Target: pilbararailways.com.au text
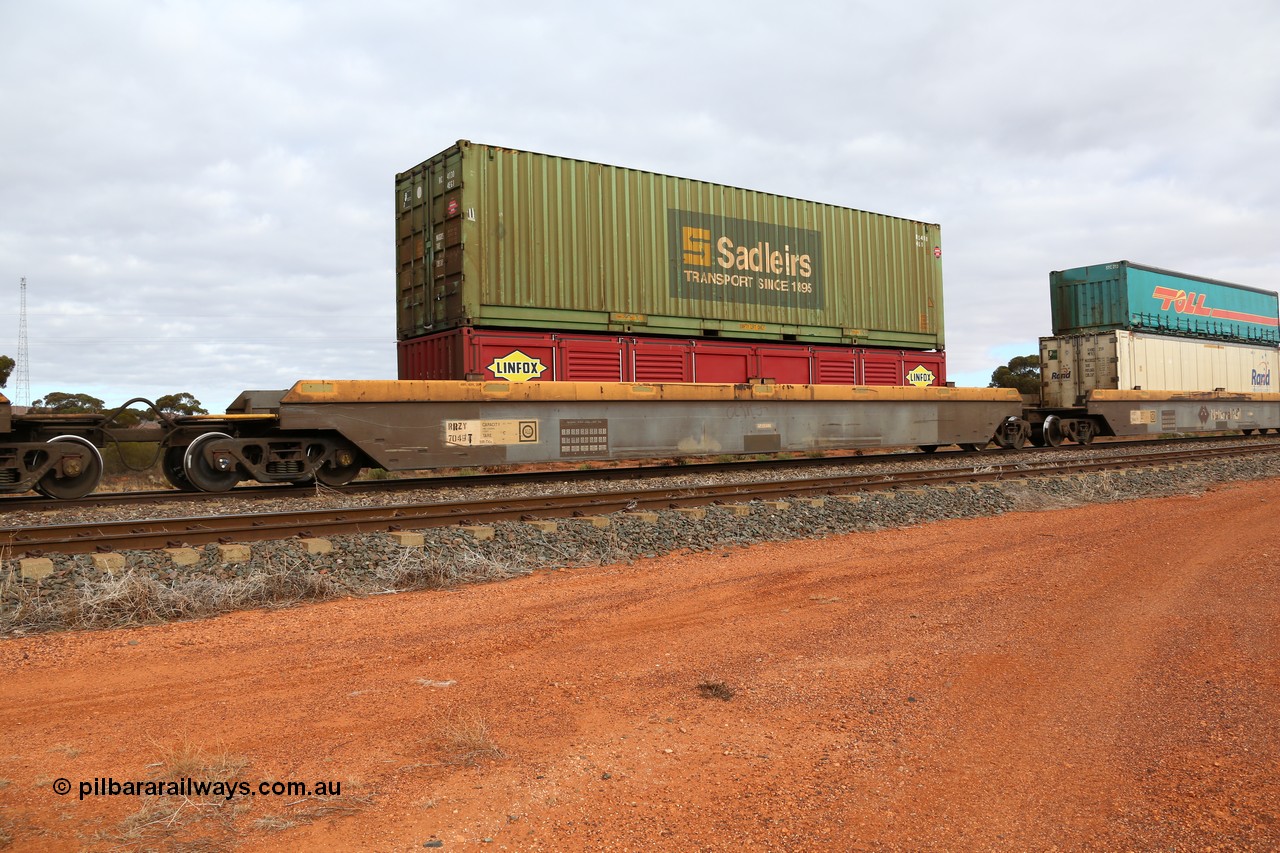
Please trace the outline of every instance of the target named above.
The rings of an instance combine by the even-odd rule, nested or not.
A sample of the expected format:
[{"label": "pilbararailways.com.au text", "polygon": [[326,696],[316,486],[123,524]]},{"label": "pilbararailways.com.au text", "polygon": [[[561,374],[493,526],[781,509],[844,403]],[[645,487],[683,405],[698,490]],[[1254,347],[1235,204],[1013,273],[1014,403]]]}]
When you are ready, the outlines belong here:
[{"label": "pilbararailways.com.au text", "polygon": [[[80,801],[90,797],[119,796],[163,796],[219,798],[229,801],[238,797],[272,796],[281,797],[342,796],[342,783],[338,781],[319,781],[312,783],[297,781],[261,781],[255,785],[247,781],[231,780],[211,780],[186,778],[169,780],[130,780],[118,781],[111,777],[79,781],[77,787]],[[72,788],[71,781],[60,777],[53,784],[54,791],[60,795],[69,794]]]}]

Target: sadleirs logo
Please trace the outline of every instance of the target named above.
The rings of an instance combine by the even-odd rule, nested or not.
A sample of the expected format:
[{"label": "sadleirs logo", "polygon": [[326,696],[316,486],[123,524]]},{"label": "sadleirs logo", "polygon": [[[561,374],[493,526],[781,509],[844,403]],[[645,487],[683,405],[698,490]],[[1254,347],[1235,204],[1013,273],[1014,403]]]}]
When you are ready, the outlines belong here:
[{"label": "sadleirs logo", "polygon": [[825,304],[822,273],[822,234],[813,230],[671,209],[668,213],[671,270],[670,291],[673,297],[821,310]]},{"label": "sadleirs logo", "polygon": [[933,385],[936,378],[935,374],[923,365],[918,365],[907,374],[907,381],[912,385],[918,387],[927,387]]},{"label": "sadleirs logo", "polygon": [[495,377],[514,382],[525,382],[539,378],[546,369],[545,365],[538,359],[527,355],[518,350],[497,358],[487,367]]}]

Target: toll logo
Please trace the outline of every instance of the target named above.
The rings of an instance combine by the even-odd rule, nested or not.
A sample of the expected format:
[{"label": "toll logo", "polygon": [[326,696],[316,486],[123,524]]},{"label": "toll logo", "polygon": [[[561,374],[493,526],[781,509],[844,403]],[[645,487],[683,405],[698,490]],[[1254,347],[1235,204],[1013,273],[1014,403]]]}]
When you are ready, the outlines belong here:
[{"label": "toll logo", "polygon": [[1264,361],[1251,371],[1252,387],[1255,389],[1269,389],[1272,387],[1271,382],[1271,373],[1269,364]]},{"label": "toll logo", "polygon": [[1275,328],[1280,321],[1273,315],[1262,315],[1206,305],[1206,294],[1158,285],[1153,289],[1152,298],[1160,303],[1160,311],[1200,317],[1207,317],[1214,320],[1233,321]]},{"label": "toll logo", "polygon": [[504,379],[511,382],[525,382],[539,378],[546,369],[545,365],[538,359],[529,356],[518,350],[495,359],[488,367],[495,378]]},{"label": "toll logo", "polygon": [[907,374],[907,381],[912,385],[918,387],[927,387],[933,385],[936,378],[935,374],[923,365],[918,365]]},{"label": "toll logo", "polygon": [[824,308],[821,233],[813,230],[672,209],[668,211],[670,276],[670,295],[675,298],[815,309]]},{"label": "toll logo", "polygon": [[1161,302],[1161,311],[1167,311],[1172,310],[1180,314],[1191,314],[1203,316],[1212,316],[1212,309],[1205,306],[1206,294],[1160,286],[1155,286],[1152,297]]}]

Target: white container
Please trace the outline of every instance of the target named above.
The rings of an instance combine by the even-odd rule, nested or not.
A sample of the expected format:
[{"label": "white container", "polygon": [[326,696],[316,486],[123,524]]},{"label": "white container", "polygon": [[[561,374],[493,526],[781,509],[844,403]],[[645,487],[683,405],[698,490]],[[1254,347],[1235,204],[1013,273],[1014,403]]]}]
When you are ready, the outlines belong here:
[{"label": "white container", "polygon": [[1279,386],[1273,379],[1272,368],[1277,365],[1278,349],[1271,347],[1154,335],[1120,330],[1099,333],[1040,338],[1040,354],[1044,407],[1063,408],[1081,405],[1088,392],[1095,389],[1181,392],[1221,390],[1236,393],[1274,393]]}]

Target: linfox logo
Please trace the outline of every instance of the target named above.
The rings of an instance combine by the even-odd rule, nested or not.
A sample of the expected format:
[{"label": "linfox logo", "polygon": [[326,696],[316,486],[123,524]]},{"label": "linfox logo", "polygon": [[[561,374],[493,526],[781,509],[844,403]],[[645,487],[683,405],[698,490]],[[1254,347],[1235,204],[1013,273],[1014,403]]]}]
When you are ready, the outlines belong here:
[{"label": "linfox logo", "polygon": [[918,387],[926,387],[932,385],[936,378],[934,373],[922,365],[918,365],[907,374],[907,381],[911,384]]},{"label": "linfox logo", "polygon": [[1271,388],[1271,373],[1269,364],[1264,361],[1252,370],[1252,387],[1256,389],[1259,388]]},{"label": "linfox logo", "polygon": [[512,382],[525,382],[539,378],[546,369],[545,365],[538,359],[529,356],[518,350],[495,359],[488,367],[495,377],[505,379]]},{"label": "linfox logo", "polygon": [[713,264],[725,269],[810,278],[814,272],[810,254],[793,253],[790,244],[784,244],[780,251],[768,242],[758,242],[753,246],[735,244],[730,236],[722,236],[714,241],[714,255],[712,232],[709,228],[683,226],[682,231],[683,262],[688,266],[712,267]]}]

